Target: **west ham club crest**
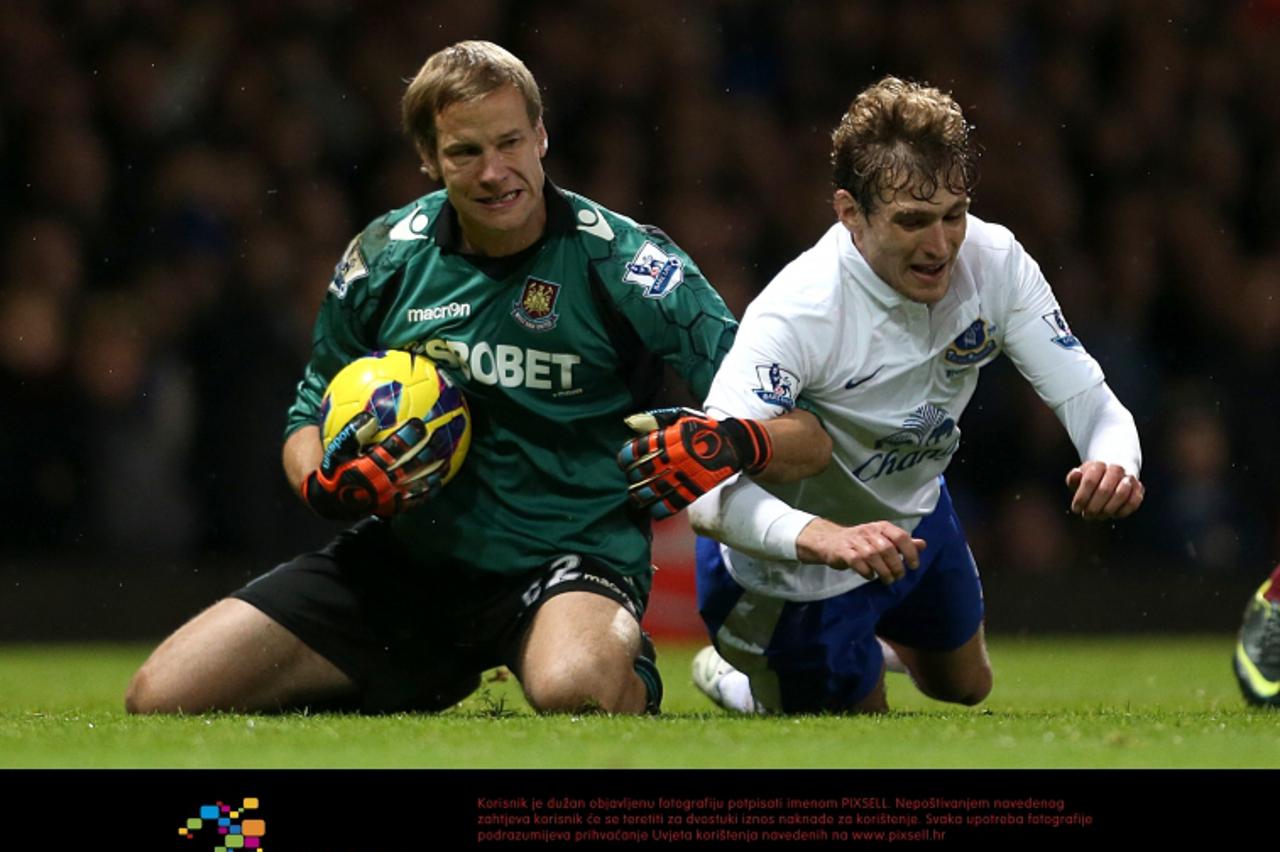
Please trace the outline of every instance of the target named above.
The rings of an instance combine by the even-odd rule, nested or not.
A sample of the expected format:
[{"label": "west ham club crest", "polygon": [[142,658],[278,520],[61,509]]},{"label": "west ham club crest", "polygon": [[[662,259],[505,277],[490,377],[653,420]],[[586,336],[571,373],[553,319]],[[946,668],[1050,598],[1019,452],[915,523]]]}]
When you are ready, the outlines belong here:
[{"label": "west ham club crest", "polygon": [[513,306],[512,316],[523,326],[533,331],[543,332],[553,329],[559,320],[555,307],[561,285],[530,277],[526,281],[522,293]]}]

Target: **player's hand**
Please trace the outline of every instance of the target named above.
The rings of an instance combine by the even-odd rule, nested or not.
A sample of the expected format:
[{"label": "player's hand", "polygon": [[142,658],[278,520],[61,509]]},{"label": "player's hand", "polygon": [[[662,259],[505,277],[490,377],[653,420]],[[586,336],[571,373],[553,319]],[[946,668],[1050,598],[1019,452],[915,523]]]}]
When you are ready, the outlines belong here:
[{"label": "player's hand", "polygon": [[796,541],[798,560],[813,564],[825,564],[833,568],[851,570],[868,579],[878,579],[887,585],[903,577],[908,569],[918,569],[920,562],[920,552],[927,547],[925,540],[912,537],[910,533],[886,521],[881,521],[848,527],[841,526],[823,518],[816,518],[803,528]]},{"label": "player's hand", "polygon": [[642,435],[624,446],[616,458],[629,480],[628,494],[632,504],[659,519],[674,515],[705,493],[737,472],[758,473],[768,465],[772,455],[772,445],[766,429],[758,421],[732,418],[718,421],[701,412],[686,408],[664,408],[626,417],[627,426]]},{"label": "player's hand", "polygon": [[1066,485],[1074,490],[1070,510],[1087,520],[1102,520],[1124,518],[1138,509],[1145,497],[1145,488],[1136,475],[1127,474],[1120,465],[1111,465],[1098,461],[1087,461],[1070,471],[1066,478]]},{"label": "player's hand", "polygon": [[337,520],[353,520],[372,515],[389,517],[408,508],[436,492],[446,471],[437,459],[424,423],[419,417],[408,420],[391,435],[364,453],[364,448],[379,429],[376,418],[367,411],[355,416],[327,446],[321,465],[305,479],[302,490],[304,500],[321,516]]}]

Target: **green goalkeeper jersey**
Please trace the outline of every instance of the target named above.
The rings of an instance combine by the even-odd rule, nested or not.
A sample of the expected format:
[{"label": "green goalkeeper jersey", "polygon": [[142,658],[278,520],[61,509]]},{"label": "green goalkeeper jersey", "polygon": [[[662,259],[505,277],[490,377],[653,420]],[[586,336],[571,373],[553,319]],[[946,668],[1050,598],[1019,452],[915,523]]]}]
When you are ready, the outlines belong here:
[{"label": "green goalkeeper jersey", "polygon": [[458,475],[434,498],[393,520],[394,531],[424,570],[448,570],[445,565],[500,572],[524,572],[566,552],[594,556],[647,588],[650,570],[649,521],[627,509],[625,476],[614,463],[617,452],[631,435],[622,418],[651,403],[667,361],[701,400],[737,329],[734,318],[693,262],[663,234],[546,182],[547,230],[538,243],[511,257],[487,258],[461,254],[457,216],[440,191],[377,219],[351,242],[336,270],[315,326],[312,356],[288,414],[287,434],[316,421],[321,399],[330,378],[345,364],[374,350],[402,349],[428,355],[463,387],[474,419],[471,449]]}]

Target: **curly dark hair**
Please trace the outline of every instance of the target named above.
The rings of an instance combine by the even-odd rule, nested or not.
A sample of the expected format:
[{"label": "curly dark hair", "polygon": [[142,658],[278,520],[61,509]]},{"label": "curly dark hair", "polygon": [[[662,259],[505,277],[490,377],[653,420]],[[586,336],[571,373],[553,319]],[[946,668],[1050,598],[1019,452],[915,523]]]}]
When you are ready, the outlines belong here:
[{"label": "curly dark hair", "polygon": [[850,192],[865,216],[870,214],[879,203],[889,203],[900,190],[919,200],[929,200],[941,186],[958,195],[971,195],[977,181],[978,150],[970,143],[971,127],[952,96],[928,85],[887,76],[857,95],[832,135],[833,187]]}]

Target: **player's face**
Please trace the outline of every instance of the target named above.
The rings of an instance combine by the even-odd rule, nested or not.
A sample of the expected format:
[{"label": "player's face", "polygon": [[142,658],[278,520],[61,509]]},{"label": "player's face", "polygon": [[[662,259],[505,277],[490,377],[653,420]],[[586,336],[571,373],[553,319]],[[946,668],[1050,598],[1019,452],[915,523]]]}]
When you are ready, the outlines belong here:
[{"label": "player's face", "polygon": [[855,244],[874,272],[901,295],[915,302],[934,305],[947,294],[959,248],[965,239],[969,198],[939,187],[931,199],[924,201],[913,198],[910,192],[899,191],[890,202],[880,204],[868,215],[864,215],[851,195],[845,190],[838,190],[833,203],[841,222],[850,230]]},{"label": "player's face", "polygon": [[541,162],[547,147],[547,136],[541,120],[531,124],[523,97],[515,86],[505,86],[474,100],[451,104],[436,115],[437,145],[435,161],[424,160],[427,173],[444,183],[450,202],[457,212],[466,250],[491,256],[514,254],[537,241],[545,230],[546,212],[543,194],[544,174]]}]

